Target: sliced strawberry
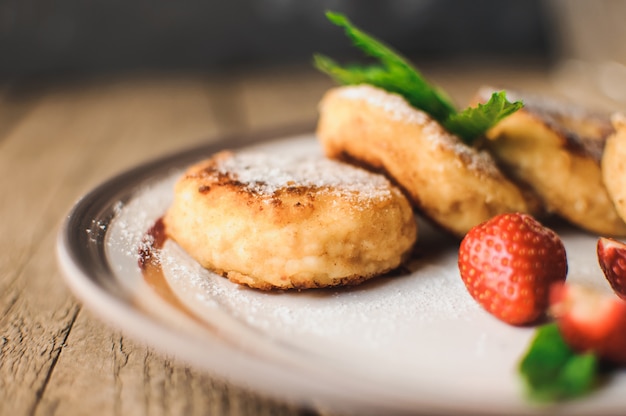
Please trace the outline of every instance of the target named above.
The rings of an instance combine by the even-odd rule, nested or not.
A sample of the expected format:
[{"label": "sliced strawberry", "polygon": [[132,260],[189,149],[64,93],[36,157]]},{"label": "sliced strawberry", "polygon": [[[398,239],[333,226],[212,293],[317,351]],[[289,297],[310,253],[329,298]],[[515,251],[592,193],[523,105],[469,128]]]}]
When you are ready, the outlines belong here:
[{"label": "sliced strawberry", "polygon": [[555,319],[564,340],[574,350],[580,352],[593,352],[605,360],[618,364],[626,364],[626,302],[612,295],[607,295],[578,284],[566,283],[557,283],[551,288],[550,301],[550,313]]},{"label": "sliced strawberry", "polygon": [[600,237],[598,241],[597,246],[597,255],[600,266],[612,288],[619,297],[626,300],[626,244],[611,238]]},{"label": "sliced strawberry", "polygon": [[517,325],[532,323],[545,314],[549,300],[549,289],[552,283],[565,280],[567,272],[567,260],[564,246],[561,240],[555,232],[545,227],[528,214],[511,213],[499,215],[486,222],[471,229],[466,235],[460,245],[458,262],[461,277],[472,297],[485,309],[498,318],[510,324]]}]

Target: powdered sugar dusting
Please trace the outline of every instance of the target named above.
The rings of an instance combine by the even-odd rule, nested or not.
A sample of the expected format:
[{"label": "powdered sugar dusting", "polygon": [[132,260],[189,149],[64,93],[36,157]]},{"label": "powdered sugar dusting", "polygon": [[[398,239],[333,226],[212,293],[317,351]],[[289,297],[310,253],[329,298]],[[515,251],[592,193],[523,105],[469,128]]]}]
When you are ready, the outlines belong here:
[{"label": "powdered sugar dusting", "polygon": [[278,191],[292,187],[308,187],[320,191],[332,192],[339,196],[348,196],[363,199],[381,199],[390,197],[390,183],[385,177],[344,163],[326,159],[320,156],[296,156],[278,155],[262,152],[239,152],[230,157],[221,159],[216,166],[218,172],[226,175],[246,185],[250,191],[260,194],[272,195]]},{"label": "powdered sugar dusting", "polygon": [[433,120],[425,113],[410,106],[402,96],[365,84],[353,86],[346,86],[341,88],[339,93],[341,97],[345,98],[365,101],[369,104],[380,108],[387,112],[394,120],[423,125]]},{"label": "powdered sugar dusting", "polygon": [[459,157],[462,162],[468,169],[492,176],[501,176],[494,160],[488,153],[480,151],[463,143],[461,139],[445,130],[438,122],[422,111],[414,108],[401,96],[363,83],[363,85],[347,86],[339,88],[339,95],[344,98],[366,101],[370,105],[378,107],[390,115],[393,120],[399,121],[409,124],[415,124],[422,127],[422,137],[434,146],[440,146],[450,150]]}]

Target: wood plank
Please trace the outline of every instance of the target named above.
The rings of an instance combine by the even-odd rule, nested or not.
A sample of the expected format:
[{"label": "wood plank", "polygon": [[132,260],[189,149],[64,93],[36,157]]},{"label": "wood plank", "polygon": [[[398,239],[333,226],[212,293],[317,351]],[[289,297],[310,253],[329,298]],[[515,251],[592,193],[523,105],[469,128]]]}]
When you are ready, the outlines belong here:
[{"label": "wood plank", "polygon": [[8,299],[9,304],[0,320],[0,332],[1,336],[0,351],[0,414],[31,414],[44,390],[79,310],[78,305],[70,296],[59,278],[53,256],[54,234],[49,232],[31,255],[36,261],[29,261],[21,271],[20,276],[1,296],[3,306]]},{"label": "wood plank", "polygon": [[[260,397],[245,390],[229,385],[133,342],[115,331],[95,327],[94,322],[99,323],[88,313],[82,313],[74,326],[69,340],[49,383],[55,387],[45,394],[35,414],[81,415],[86,414],[140,414],[159,415],[174,414],[197,415],[281,415],[310,414],[293,407]],[[71,359],[72,363],[64,362]]]},{"label": "wood plank", "polygon": [[325,91],[334,84],[328,77],[309,67],[289,67],[256,72],[246,77],[239,82],[242,108],[250,130],[267,129],[283,125],[309,125],[313,128],[318,116],[317,106]]},{"label": "wood plank", "polygon": [[29,110],[33,108],[33,105],[41,96],[40,92],[29,89],[21,88],[16,81],[7,81],[0,85],[0,152],[2,142],[14,126],[27,114]]},{"label": "wood plank", "polygon": [[14,196],[0,199],[0,215],[13,220],[0,222],[0,270],[8,270],[0,285],[0,293],[5,292],[5,285],[13,280],[32,251],[43,231],[59,222],[62,215],[79,195],[107,177],[140,162],[194,143],[219,137],[221,126],[211,116],[211,101],[208,90],[200,84],[185,81],[170,84],[150,81],[77,86],[73,89],[53,91],[34,106],[29,115],[16,126],[3,144],[0,154],[0,175],[11,180],[0,183],[2,195]]},{"label": "wood plank", "polygon": [[[53,248],[56,227],[63,214],[80,194],[109,175],[138,162],[189,144],[219,136],[220,124],[211,117],[211,99],[209,83],[184,80],[169,82],[139,80],[139,82],[109,82],[50,91],[28,111],[28,116],[18,122],[3,141],[0,156],[0,176],[11,179],[0,182],[0,192],[8,197],[0,199],[0,290],[0,414],[31,413],[50,387],[48,383],[57,364],[65,339],[78,315],[80,309],[57,274]],[[63,361],[71,364],[79,356],[89,357],[89,351],[76,351],[76,355]]]}]

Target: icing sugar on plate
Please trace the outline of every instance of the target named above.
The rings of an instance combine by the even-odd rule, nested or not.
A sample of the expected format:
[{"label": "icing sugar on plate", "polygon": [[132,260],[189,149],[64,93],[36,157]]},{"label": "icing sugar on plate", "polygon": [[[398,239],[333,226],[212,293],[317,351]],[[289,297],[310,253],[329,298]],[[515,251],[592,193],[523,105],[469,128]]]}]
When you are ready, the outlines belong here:
[{"label": "icing sugar on plate", "polygon": [[[170,240],[158,254],[165,278],[175,293],[205,326],[189,325],[190,316],[175,316],[173,308],[152,300],[154,293],[145,285],[137,261],[137,253],[146,230],[163,214],[171,201],[173,184],[182,171],[152,167],[153,180],[130,179],[130,183],[116,182],[131,192],[120,202],[118,189],[110,194],[107,205],[115,216],[94,219],[101,222],[103,232],[94,234],[95,244],[103,244],[110,274],[94,278],[72,265],[70,255],[62,258],[76,294],[104,318],[163,352],[174,354],[191,364],[262,392],[333,410],[386,415],[395,411],[428,414],[537,414],[537,409],[525,402],[515,367],[533,333],[532,328],[511,327],[496,320],[480,309],[467,294],[459,277],[456,262],[456,242],[423,224],[420,233],[420,251],[406,271],[376,279],[354,288],[268,293],[243,288],[201,268]],[[559,230],[568,251],[571,271],[568,280],[587,282],[602,282],[595,255],[596,238],[570,229]],[[619,373],[605,389],[562,410],[568,414],[619,414],[626,404],[623,392],[625,377]],[[268,143],[254,149],[288,155],[319,154],[314,137],[310,135]],[[84,201],[86,207],[95,205],[91,196]],[[102,208],[102,193],[93,193]],[[84,227],[76,235],[85,236]]]}]

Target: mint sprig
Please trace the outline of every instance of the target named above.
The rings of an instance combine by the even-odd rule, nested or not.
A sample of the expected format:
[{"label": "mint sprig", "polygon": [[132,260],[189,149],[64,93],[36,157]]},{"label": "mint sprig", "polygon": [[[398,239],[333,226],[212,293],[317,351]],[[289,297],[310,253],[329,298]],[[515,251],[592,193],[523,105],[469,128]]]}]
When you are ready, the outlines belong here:
[{"label": "mint sprig", "polygon": [[404,58],[385,44],[354,26],[344,15],[327,11],[326,15],[329,20],[336,25],[343,28],[355,46],[371,57],[378,59],[380,63],[367,66],[354,65],[342,67],[329,58],[318,54],[314,57],[317,68],[326,73],[340,83],[349,85],[367,83],[404,96],[411,105],[428,113],[441,122],[456,111],[454,104],[444,93],[428,83],[426,79]]},{"label": "mint sprig", "polygon": [[342,66],[330,58],[323,55],[314,55],[314,64],[321,71],[327,74],[337,82],[344,85],[369,84],[403,96],[411,106],[426,112],[452,133],[457,135],[469,145],[498,122],[523,106],[521,102],[511,103],[507,101],[504,92],[494,94],[486,104],[480,104],[476,107],[467,109],[459,113],[452,101],[444,91],[427,81],[421,73],[410,64],[408,60],[380,41],[356,27],[341,13],[327,12],[326,15],[330,22],[344,29],[346,34],[356,46],[366,54],[378,60],[376,64]]},{"label": "mint sprig", "polygon": [[564,341],[556,324],[552,323],[543,326],[538,329],[525,355],[520,362],[518,369],[521,376],[525,383],[527,393],[530,399],[537,402],[549,403],[582,396],[592,391],[598,382],[598,360],[593,353],[577,354]]},{"label": "mint sprig", "polygon": [[498,122],[523,107],[522,102],[518,101],[511,103],[506,98],[505,92],[501,91],[499,92],[494,92],[486,104],[478,104],[477,107],[470,107],[459,113],[453,114],[443,123],[446,129],[467,140],[481,136]]}]

